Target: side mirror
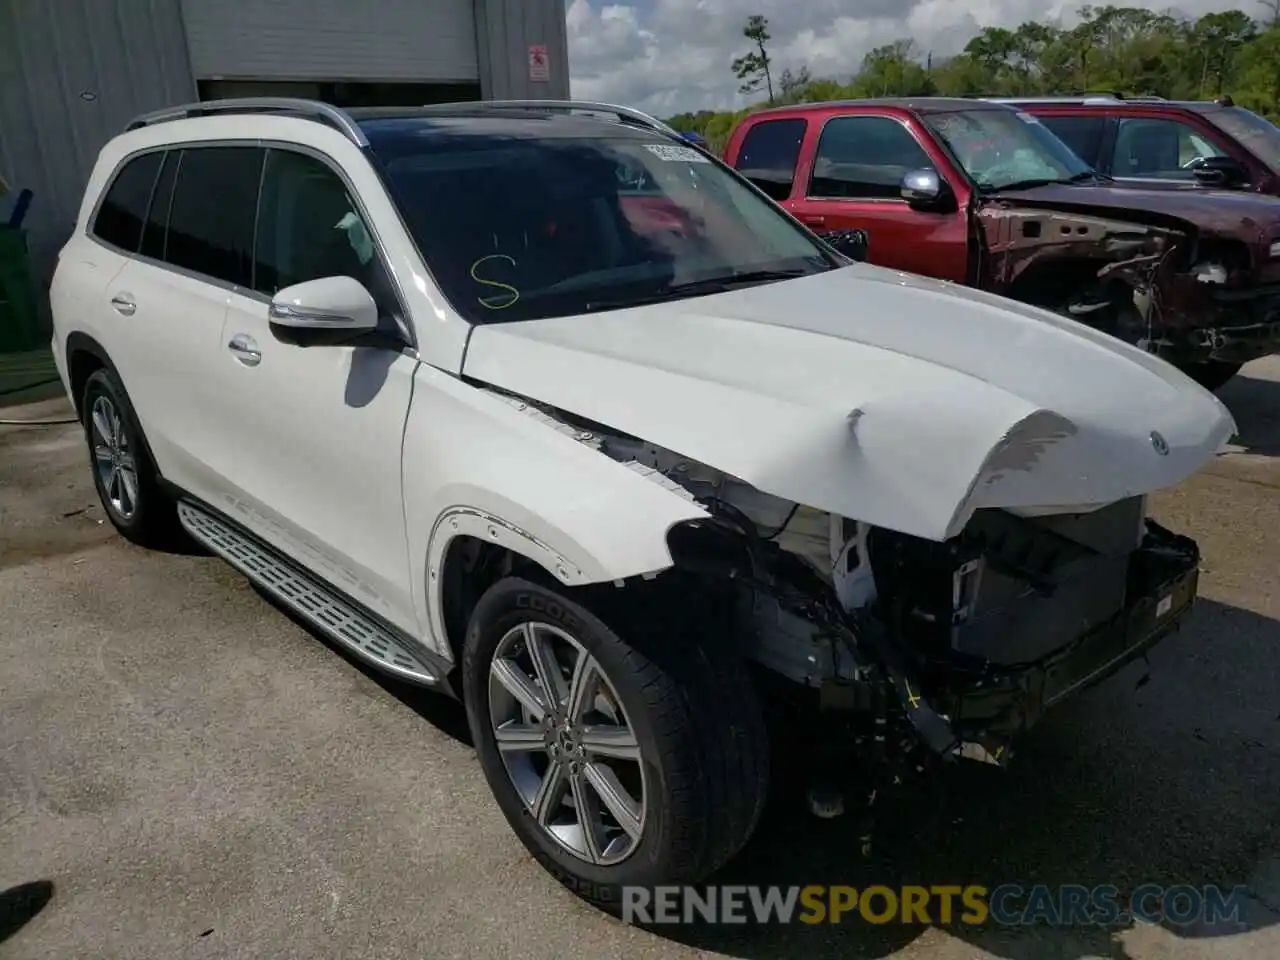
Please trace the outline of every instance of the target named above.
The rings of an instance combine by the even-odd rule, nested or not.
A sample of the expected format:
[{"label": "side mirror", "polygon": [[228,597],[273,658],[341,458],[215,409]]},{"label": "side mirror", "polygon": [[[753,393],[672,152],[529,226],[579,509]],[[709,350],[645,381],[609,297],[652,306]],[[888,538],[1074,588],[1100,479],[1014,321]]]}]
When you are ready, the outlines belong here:
[{"label": "side mirror", "polygon": [[296,284],[280,290],[271,301],[268,313],[271,329],[281,341],[301,345],[315,345],[339,343],[361,334],[374,331],[378,326],[379,312],[375,300],[362,283],[348,276],[332,276]]},{"label": "side mirror", "polygon": [[1222,156],[1201,159],[1192,169],[1197,181],[1205,185],[1229,187],[1246,182],[1248,178],[1248,172],[1244,165],[1232,157]]},{"label": "side mirror", "polygon": [[900,188],[900,196],[912,205],[929,206],[937,204],[944,197],[945,187],[936,171],[928,168],[922,168],[910,171],[904,175]]}]

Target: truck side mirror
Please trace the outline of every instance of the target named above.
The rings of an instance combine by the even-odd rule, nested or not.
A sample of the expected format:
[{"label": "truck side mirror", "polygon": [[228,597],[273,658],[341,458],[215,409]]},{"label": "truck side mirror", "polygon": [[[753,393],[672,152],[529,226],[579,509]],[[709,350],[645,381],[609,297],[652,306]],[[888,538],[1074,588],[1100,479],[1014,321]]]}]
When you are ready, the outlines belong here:
[{"label": "truck side mirror", "polygon": [[1194,165],[1192,169],[1195,179],[1202,184],[1212,186],[1231,187],[1247,182],[1248,172],[1244,165],[1232,157],[1220,156],[1204,158]]},{"label": "truck side mirror", "polygon": [[918,209],[937,209],[945,205],[951,194],[949,188],[936,171],[930,168],[920,168],[906,173],[901,181],[900,195],[912,207]]}]

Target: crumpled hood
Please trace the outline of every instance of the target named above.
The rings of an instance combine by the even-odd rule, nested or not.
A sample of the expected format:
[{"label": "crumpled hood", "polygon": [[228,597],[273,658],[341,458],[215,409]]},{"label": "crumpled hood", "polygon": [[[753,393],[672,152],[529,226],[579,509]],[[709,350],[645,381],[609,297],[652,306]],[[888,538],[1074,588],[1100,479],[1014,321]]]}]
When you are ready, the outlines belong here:
[{"label": "crumpled hood", "polygon": [[977,507],[1044,508],[1101,504],[1175,484],[1209,461],[1236,430],[1233,419],[1217,398],[1163,361],[1066,318],[980,291],[859,263],[823,274],[642,308],[476,327],[463,364],[466,375],[639,437],[734,476],[766,493],[906,533],[940,541],[956,534]]},{"label": "crumpled hood", "polygon": [[1269,241],[1280,234],[1280,198],[1242,191],[1208,189],[1202,186],[1189,185],[1185,190],[1115,184],[1052,184],[1025,190],[1002,192],[984,197],[984,203],[997,204],[1004,202],[1100,215],[1136,222],[1149,222],[1151,212],[1165,218],[1172,217],[1194,224],[1202,231],[1222,236],[1234,236],[1247,242]]}]

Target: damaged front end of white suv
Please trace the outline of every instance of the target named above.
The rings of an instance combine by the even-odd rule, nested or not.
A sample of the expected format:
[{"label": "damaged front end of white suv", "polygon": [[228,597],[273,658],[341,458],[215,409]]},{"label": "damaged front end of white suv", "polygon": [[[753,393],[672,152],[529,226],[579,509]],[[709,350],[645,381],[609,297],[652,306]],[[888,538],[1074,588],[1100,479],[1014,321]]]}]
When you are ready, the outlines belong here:
[{"label": "damaged front end of white suv", "polygon": [[[824,719],[845,717],[846,744],[861,747],[885,777],[928,757],[1007,763],[1013,741],[1048,708],[1139,657],[1181,622],[1197,595],[1198,545],[1146,517],[1148,494],[1181,481],[1212,459],[1236,430],[1231,416],[1217,399],[1163,362],[1071,322],[1006,300],[860,266],[808,279],[712,298],[676,309],[496,327],[477,331],[467,373],[535,416],[702,508],[703,516],[674,524],[666,536],[674,568],[703,577],[705,602],[732,605],[740,650]],[[840,283],[856,283],[866,319],[786,321],[807,284],[826,303]],[[877,320],[880,293],[888,305],[921,306],[909,329]]]}]

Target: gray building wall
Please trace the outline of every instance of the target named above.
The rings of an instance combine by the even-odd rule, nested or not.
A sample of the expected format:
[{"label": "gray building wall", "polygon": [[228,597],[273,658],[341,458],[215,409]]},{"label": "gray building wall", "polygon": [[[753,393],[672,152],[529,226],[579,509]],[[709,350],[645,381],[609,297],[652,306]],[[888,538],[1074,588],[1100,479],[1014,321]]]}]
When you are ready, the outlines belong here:
[{"label": "gray building wall", "polygon": [[[569,99],[569,72],[565,0],[475,0],[482,95],[487,99]],[[535,44],[546,45],[549,56],[550,76],[547,82],[530,81],[528,47]]]},{"label": "gray building wall", "polygon": [[[74,225],[83,189],[101,146],[136,114],[196,98],[178,0],[0,0],[0,167],[14,194],[27,187],[35,194],[25,222],[37,276],[47,281],[59,249]],[[7,220],[10,198],[0,199],[0,218]]]},{"label": "gray building wall", "polygon": [[[0,0],[0,170],[15,193],[27,187],[35,193],[26,221],[38,280],[48,283],[58,251],[73,228],[85,184],[101,146],[140,113],[198,99],[180,0]],[[564,0],[475,0],[476,48],[482,94],[487,99],[568,99],[569,73]],[[528,47],[533,44],[546,45],[551,76],[544,83],[530,80]],[[11,198],[0,198],[0,218],[7,219]]]}]

